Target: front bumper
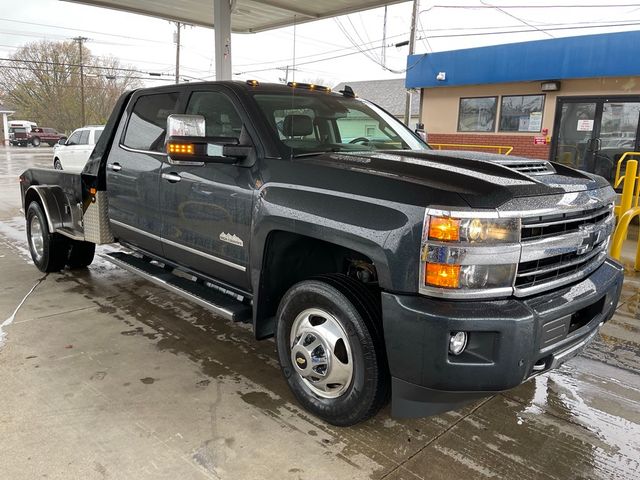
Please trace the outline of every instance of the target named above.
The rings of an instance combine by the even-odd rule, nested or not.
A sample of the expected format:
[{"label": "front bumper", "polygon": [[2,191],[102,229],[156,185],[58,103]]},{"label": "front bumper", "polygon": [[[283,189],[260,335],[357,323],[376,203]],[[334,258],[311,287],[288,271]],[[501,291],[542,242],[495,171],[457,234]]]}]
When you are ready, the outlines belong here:
[{"label": "front bumper", "polygon": [[[617,262],[608,259],[587,278],[575,284],[530,298],[486,301],[454,301],[387,293],[382,294],[384,332],[390,371],[392,376],[392,412],[394,416],[425,416],[457,408],[468,402],[496,392],[512,388],[535,375],[556,367],[581,351],[595,336],[601,324],[609,320],[615,311],[622,287],[623,269]],[[468,332],[468,344],[464,352],[457,357],[448,352],[450,334],[458,331]]]}]

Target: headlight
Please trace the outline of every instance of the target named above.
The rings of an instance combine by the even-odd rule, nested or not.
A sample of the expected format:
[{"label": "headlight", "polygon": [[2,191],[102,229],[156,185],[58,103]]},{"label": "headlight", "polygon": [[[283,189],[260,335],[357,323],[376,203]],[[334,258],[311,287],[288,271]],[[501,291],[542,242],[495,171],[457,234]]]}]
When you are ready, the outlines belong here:
[{"label": "headlight", "polygon": [[429,220],[428,238],[431,240],[448,241],[457,241],[473,243],[486,242],[518,242],[520,234],[519,219],[511,218],[494,219],[488,218],[466,218],[462,219],[449,217],[431,216]]},{"label": "headlight", "polygon": [[520,240],[520,220],[516,218],[490,218],[491,212],[465,212],[458,215],[445,216],[439,215],[427,215],[424,222],[421,256],[421,274],[420,293],[434,296],[460,298],[503,296],[511,294],[521,251]]}]

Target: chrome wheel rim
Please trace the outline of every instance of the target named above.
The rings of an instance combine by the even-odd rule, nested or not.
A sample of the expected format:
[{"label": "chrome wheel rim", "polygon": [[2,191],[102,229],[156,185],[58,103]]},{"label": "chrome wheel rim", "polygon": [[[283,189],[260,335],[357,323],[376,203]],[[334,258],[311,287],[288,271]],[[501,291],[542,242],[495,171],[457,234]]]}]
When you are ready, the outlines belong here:
[{"label": "chrome wheel rim", "polygon": [[43,255],[44,251],[44,236],[40,222],[37,216],[34,215],[31,219],[30,224],[30,234],[29,239],[30,245],[36,261],[40,261]]},{"label": "chrome wheel rim", "polygon": [[291,360],[294,369],[311,391],[322,398],[336,398],[344,394],[349,387],[353,376],[353,359],[349,341],[346,332],[338,320],[331,314],[321,309],[313,308],[305,310],[298,315],[293,323],[290,336]]}]

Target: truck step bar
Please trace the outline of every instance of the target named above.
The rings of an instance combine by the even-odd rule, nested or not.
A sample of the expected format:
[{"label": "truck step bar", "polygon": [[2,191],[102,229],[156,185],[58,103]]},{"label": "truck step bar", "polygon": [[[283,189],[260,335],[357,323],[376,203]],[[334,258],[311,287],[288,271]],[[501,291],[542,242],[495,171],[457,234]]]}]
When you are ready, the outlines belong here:
[{"label": "truck step bar", "polygon": [[112,252],[99,255],[104,259],[153,283],[181,296],[210,310],[223,318],[237,322],[249,322],[253,314],[250,306],[234,298],[195,281],[174,274],[162,267],[154,264],[147,260],[125,252]]}]

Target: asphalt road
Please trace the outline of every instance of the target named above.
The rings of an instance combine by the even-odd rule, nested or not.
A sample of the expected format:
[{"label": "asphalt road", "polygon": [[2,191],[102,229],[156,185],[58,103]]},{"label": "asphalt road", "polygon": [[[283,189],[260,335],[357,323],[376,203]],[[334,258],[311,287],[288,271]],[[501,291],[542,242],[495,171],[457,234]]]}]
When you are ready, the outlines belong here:
[{"label": "asphalt road", "polygon": [[558,370],[538,377],[511,391],[482,400],[459,411],[428,418],[405,420],[391,419],[388,408],[363,425],[336,429],[308,415],[298,406],[281,378],[273,341],[256,342],[247,326],[228,322],[98,258],[87,270],[43,275],[33,265],[27,251],[17,176],[31,166],[51,166],[51,148],[0,148],[0,478],[13,479],[343,479],[640,479],[640,278],[629,272],[617,313],[586,352]]}]

